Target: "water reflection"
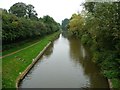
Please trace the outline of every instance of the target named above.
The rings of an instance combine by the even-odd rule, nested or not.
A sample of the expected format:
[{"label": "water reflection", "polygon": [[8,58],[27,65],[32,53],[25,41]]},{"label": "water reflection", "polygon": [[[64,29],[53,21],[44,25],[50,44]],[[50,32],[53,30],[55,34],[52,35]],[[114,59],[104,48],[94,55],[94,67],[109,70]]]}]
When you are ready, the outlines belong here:
[{"label": "water reflection", "polygon": [[61,35],[62,35],[63,38],[68,38],[68,32],[67,31],[63,31]]},{"label": "water reflection", "polygon": [[82,57],[80,51],[80,46],[81,48],[80,43],[77,39],[73,38],[69,38],[69,45],[70,49],[69,54],[70,52],[70,57],[71,57],[73,61],[74,59],[74,62],[78,64],[80,61],[80,57],[82,60]]},{"label": "water reflection", "polygon": [[74,63],[78,64],[83,67],[81,68],[84,70],[84,74],[88,76],[90,80],[89,84],[90,82],[90,87],[93,88],[99,88],[103,87],[101,88],[106,88],[108,87],[108,83],[106,82],[102,82],[107,80],[101,75],[99,68],[94,64],[96,63],[91,62],[91,59],[89,55],[89,50],[88,50],[80,43],[79,39],[74,38],[70,38],[69,41],[70,51],[70,55],[72,59],[73,57],[72,61],[73,59]]},{"label": "water reflection", "polygon": [[81,54],[83,58],[84,59],[85,59],[87,54],[86,55],[85,50],[83,46],[82,44],[80,50],[81,48]]},{"label": "water reflection", "polygon": [[84,87],[84,88],[88,87],[93,88],[101,88],[108,87],[108,84],[105,78],[100,74],[99,70],[95,64],[91,62],[90,57],[89,51],[83,46],[81,44],[79,40],[80,39],[71,38],[67,38],[67,33],[63,34],[62,33],[56,41],[48,48],[42,57],[38,62],[32,69],[21,83],[20,87],[23,88],[62,88],[80,88]]},{"label": "water reflection", "polygon": [[45,57],[49,58],[49,57],[53,52],[54,44],[53,43],[47,48],[47,52],[44,53],[43,57]]}]

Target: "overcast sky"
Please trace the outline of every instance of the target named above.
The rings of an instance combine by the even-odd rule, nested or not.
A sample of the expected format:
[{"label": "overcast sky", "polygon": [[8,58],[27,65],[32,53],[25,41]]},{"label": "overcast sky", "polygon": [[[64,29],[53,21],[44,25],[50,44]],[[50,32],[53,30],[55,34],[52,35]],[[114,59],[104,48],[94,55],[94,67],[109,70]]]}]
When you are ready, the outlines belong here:
[{"label": "overcast sky", "polygon": [[22,2],[28,4],[32,4],[35,8],[36,12],[37,10],[38,16],[39,17],[43,17],[45,15],[49,15],[54,18],[57,22],[61,23],[61,21],[65,18],[70,18],[73,13],[77,13],[79,10],[79,13],[82,9],[82,6],[79,6],[85,1],[83,0],[0,0],[0,8],[3,8],[8,10],[12,5],[18,2]]}]

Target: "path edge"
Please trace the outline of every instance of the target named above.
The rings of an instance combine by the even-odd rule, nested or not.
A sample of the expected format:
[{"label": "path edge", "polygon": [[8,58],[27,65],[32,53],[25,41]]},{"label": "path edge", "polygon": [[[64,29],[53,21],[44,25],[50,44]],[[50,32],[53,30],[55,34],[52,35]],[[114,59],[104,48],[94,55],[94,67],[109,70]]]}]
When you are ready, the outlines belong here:
[{"label": "path edge", "polygon": [[39,59],[44,53],[47,49],[52,43],[53,42],[49,42],[43,49],[42,52],[41,50],[35,59],[34,58],[31,64],[19,75],[16,81],[16,90],[18,90],[19,89],[19,85],[22,79],[23,81],[24,78],[27,74],[37,62]]},{"label": "path edge", "polygon": [[112,79],[108,79],[108,82],[110,90],[113,90],[113,86],[111,80]]}]

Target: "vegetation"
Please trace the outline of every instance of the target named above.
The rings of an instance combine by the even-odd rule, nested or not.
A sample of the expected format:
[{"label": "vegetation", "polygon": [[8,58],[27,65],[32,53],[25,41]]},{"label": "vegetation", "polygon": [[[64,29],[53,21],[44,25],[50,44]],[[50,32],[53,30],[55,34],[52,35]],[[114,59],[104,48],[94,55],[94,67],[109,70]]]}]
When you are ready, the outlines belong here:
[{"label": "vegetation", "polygon": [[61,30],[67,31],[68,26],[67,26],[69,22],[69,19],[65,18],[62,22],[61,28],[63,29]]},{"label": "vegetation", "polygon": [[14,5],[10,7],[9,12],[5,11],[7,10],[2,9],[2,21],[3,19],[2,28],[2,36],[3,46],[3,50],[8,49],[6,46],[8,44],[14,43],[25,40],[26,39],[27,39],[39,36],[40,37],[41,37],[48,34],[55,32],[59,30],[59,24],[56,22],[55,22],[53,18],[49,16],[48,15],[43,17],[44,18],[38,18],[37,15],[36,11],[34,10],[34,6],[30,5],[27,5],[23,3],[18,3],[14,4]]},{"label": "vegetation", "polygon": [[[14,5],[10,7],[9,11],[8,11],[4,9],[0,9],[0,18],[2,15],[2,38],[0,38],[3,42],[3,48],[2,46],[3,51],[3,55],[7,55],[8,54],[17,51],[15,50],[20,50],[20,51],[11,55],[7,56],[2,59],[3,79],[2,84],[4,89],[5,88],[14,88],[15,86],[16,80],[20,73],[24,71],[28,65],[32,63],[32,61],[38,54],[54,37],[58,35],[57,31],[59,30],[60,26],[53,18],[47,15],[42,18],[38,18],[37,16],[37,12],[34,10],[34,6],[30,4],[26,5],[25,3],[19,2],[14,4]],[[85,9],[81,13],[73,14],[71,18],[70,19],[66,19],[62,21],[62,29],[66,30],[68,29],[70,34],[74,36],[79,37],[82,43],[87,46],[90,47],[92,54],[92,58],[93,62],[97,63],[101,68],[101,70],[105,77],[111,79],[114,88],[120,88],[120,12],[120,3],[114,2],[104,2],[100,3],[96,2],[85,2],[83,5]],[[24,48],[28,46],[30,47],[26,48]]]},{"label": "vegetation", "polygon": [[[47,15],[42,18],[38,18],[37,16],[37,12],[34,10],[34,6],[30,4],[28,5],[24,4],[26,3],[19,2],[10,7],[9,11],[8,11],[4,9],[0,9],[0,18],[2,15],[2,39],[1,37],[3,43],[1,44],[3,45],[2,49],[3,53],[2,64],[2,84],[3,88],[15,88],[15,86],[16,80],[20,73],[24,71],[25,70],[27,66],[31,64],[33,59],[37,56],[42,49],[51,41],[53,41],[54,38],[59,35],[58,29],[59,31],[60,26],[53,18]],[[9,55],[8,56],[4,56],[7,55]],[[12,54],[10,55],[7,54]],[[2,14],[1,12],[2,10]]]},{"label": "vegetation", "polygon": [[73,14],[68,25],[69,32],[74,36],[79,37],[82,43],[85,45],[90,47],[93,55],[92,60],[100,66],[103,73],[105,77],[109,78],[112,81],[114,88],[120,88],[120,20],[119,18],[120,14],[117,12],[120,12],[120,3],[114,2],[105,2],[101,3],[95,2],[86,2],[83,4],[85,9],[81,13],[75,14]]},{"label": "vegetation", "polygon": [[7,50],[3,50],[2,52],[2,56],[4,56],[8,54],[16,51],[24,48],[38,42],[40,39],[45,38],[43,37],[37,37],[33,38],[31,40],[31,38],[20,42],[9,44],[11,45],[7,45],[5,46],[10,49]]},{"label": "vegetation", "polygon": [[[3,88],[15,88],[16,82],[17,77],[25,70],[27,66],[31,64],[33,59],[38,55],[41,50],[42,52],[42,50],[51,40],[52,42],[54,38],[55,39],[59,34],[59,32],[57,32],[55,33],[50,35],[43,38],[39,40],[37,44],[35,44],[30,47],[20,51],[16,53],[6,57],[4,57],[2,62],[3,64],[2,68],[3,70],[3,75],[2,73],[3,77],[2,76],[3,80],[2,84]],[[28,44],[27,42],[26,44]],[[23,47],[22,45],[21,47]]]}]

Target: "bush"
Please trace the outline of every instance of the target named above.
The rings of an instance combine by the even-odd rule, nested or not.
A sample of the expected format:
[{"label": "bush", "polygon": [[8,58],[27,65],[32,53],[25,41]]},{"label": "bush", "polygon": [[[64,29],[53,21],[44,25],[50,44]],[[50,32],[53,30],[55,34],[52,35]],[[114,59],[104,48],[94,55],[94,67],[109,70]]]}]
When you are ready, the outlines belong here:
[{"label": "bush", "polygon": [[81,43],[84,45],[91,46],[92,44],[92,38],[89,36],[91,35],[85,34],[83,35],[82,35],[81,39]]},{"label": "bush", "polygon": [[[43,20],[35,20],[28,18],[22,17],[18,17],[14,15],[9,13],[4,13],[3,11],[2,19],[3,17],[2,32],[2,36],[3,46],[8,44],[9,46],[9,44],[25,40],[26,39],[27,39],[39,36],[43,36],[49,34],[50,34],[59,30],[59,24],[56,22],[55,22],[53,18],[49,16],[43,16],[45,17],[41,19]],[[5,46],[4,49],[6,49]],[[48,21],[45,21],[46,20]]]},{"label": "bush", "polygon": [[100,64],[104,59],[104,57],[101,52],[96,51],[94,52],[93,53],[92,61],[98,64]]}]

